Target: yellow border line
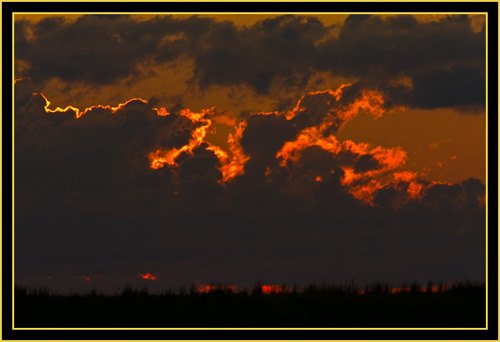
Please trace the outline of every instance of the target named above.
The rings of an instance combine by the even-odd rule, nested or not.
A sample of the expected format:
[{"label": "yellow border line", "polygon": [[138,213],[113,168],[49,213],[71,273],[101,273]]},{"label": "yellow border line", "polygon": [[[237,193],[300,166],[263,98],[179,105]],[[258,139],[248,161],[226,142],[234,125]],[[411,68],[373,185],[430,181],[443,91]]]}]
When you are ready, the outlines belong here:
[{"label": "yellow border line", "polygon": [[[3,303],[3,290],[0,296],[0,304],[4,304]],[[3,164],[2,162],[3,158],[0,158],[0,170],[3,170]],[[3,190],[3,180],[3,176],[0,182],[0,190]],[[0,215],[3,219],[3,204],[0,209]],[[0,272],[0,281],[3,285],[2,279],[4,278],[2,276],[3,272]],[[3,74],[3,70],[4,69],[0,68],[0,78],[2,78]],[[3,105],[3,95],[0,99],[0,106]],[[0,16],[4,15],[3,14],[3,8],[0,7]],[[0,126],[2,129],[2,133],[3,131],[3,119],[1,123],[0,121]],[[0,322],[0,332],[2,328],[3,330],[3,322]],[[2,234],[0,234],[0,242],[4,243],[3,242]],[[0,255],[0,261],[3,261],[2,254],[1,252]],[[0,84],[0,91],[2,91],[2,84]],[[1,140],[0,145],[3,149],[3,145]],[[0,38],[0,39],[3,44],[3,38]],[[2,203],[3,197],[1,200],[0,198],[0,203]],[[2,233],[3,231],[3,223],[2,225]],[[13,87],[13,83],[11,86]],[[2,265],[2,269],[3,271],[3,267]],[[3,263],[0,264],[3,265]]]},{"label": "yellow border line", "polygon": [[[250,3],[266,3],[270,1],[265,0],[212,0],[187,0],[183,2],[211,3],[241,2]],[[318,0],[314,2],[329,3],[341,3],[346,1],[338,0],[339,1],[333,0],[334,1],[326,0]],[[304,3],[304,0],[276,0],[272,2],[297,2]],[[469,0],[460,0],[456,1],[448,0],[442,0],[441,2],[447,2],[451,3],[460,2],[472,2]],[[23,0],[15,1],[9,0],[5,0],[1,2],[11,3],[12,2],[32,2],[32,0]],[[376,1],[378,2],[383,3],[402,2],[398,0],[385,0],[383,1]],[[126,0],[122,1],[118,0],[111,0],[108,2],[138,2],[134,0]],[[45,2],[50,3],[67,2],[63,0],[53,0]],[[434,3],[438,1],[424,0],[418,2],[422,3]],[[492,0],[485,0],[481,2],[487,2],[498,3],[498,1]],[[97,0],[84,1],[91,3],[102,2]],[[351,2],[367,2],[364,0],[354,0]],[[164,2],[158,0],[154,0],[151,2],[155,3],[155,2],[159,3]],[[172,3],[176,0],[172,0],[170,1],[164,1],[166,3]],[[412,2],[410,1],[403,1],[406,2]],[[405,13],[404,11],[399,13]]]},{"label": "yellow border line", "polygon": [[16,328],[13,330],[320,330],[324,331],[329,330],[468,330],[487,330],[487,328],[365,328],[367,327],[359,328],[355,327],[349,328],[297,328],[242,328],[215,328],[211,327],[207,328],[159,328],[155,327],[149,328],[140,327],[136,328]]},{"label": "yellow border line", "polygon": [[[264,4],[270,2],[266,0],[250,0],[252,1],[244,0],[206,0],[208,1],[200,0],[185,0],[186,3],[192,2],[201,3],[199,4],[208,3],[228,3],[226,2],[237,3],[241,2],[244,3],[249,3]],[[304,3],[304,0],[275,0],[272,2]],[[337,1],[323,0],[317,0],[314,2],[323,3],[341,3],[346,2],[341,0]],[[470,0],[460,0],[456,1],[450,0],[442,0],[438,2],[451,3],[462,2],[466,2],[470,3]],[[126,2],[137,3],[137,0],[109,0],[109,2]],[[28,2],[32,2],[32,0],[6,1],[1,1],[7,3]],[[377,1],[377,3],[383,3],[402,2],[397,0],[387,0],[383,1]],[[51,3],[55,4],[59,2],[67,2],[63,0],[57,0],[55,1],[46,1],[47,3]],[[424,1],[419,0],[420,3],[434,3],[438,1],[422,0]],[[498,3],[498,1],[492,0],[485,0],[481,2],[490,3]],[[97,3],[102,1],[96,0],[87,0],[84,2],[93,3]],[[365,3],[367,0],[353,0],[349,2],[361,2]],[[163,1],[154,0],[153,3],[162,3]],[[172,3],[176,1],[165,1],[165,3]],[[400,13],[407,13],[405,12],[397,12]],[[409,1],[403,1],[406,2],[411,2]],[[439,11],[435,11],[434,13]]]},{"label": "yellow border line", "polygon": [[412,12],[406,12],[404,13],[396,12],[320,12],[315,11],[309,12],[304,11],[296,12],[291,11],[289,12],[205,12],[201,13],[196,11],[190,12],[185,11],[179,12],[171,11],[173,12],[97,12],[93,13],[83,12],[56,12],[58,13],[50,12],[12,12],[16,15],[22,14],[23,15],[50,15],[54,16],[71,15],[121,15],[125,14],[136,15],[169,15],[173,14],[177,15],[181,14],[192,15],[228,15],[232,14],[241,15],[284,15],[288,14],[319,15],[357,15],[368,14],[379,15],[383,14],[392,15],[424,15],[437,14],[441,15],[454,14],[483,15],[487,15],[488,12]]},{"label": "yellow border line", "polygon": [[488,305],[489,307],[488,294],[488,276],[489,272],[488,265],[488,238],[489,234],[488,229],[488,209],[489,205],[488,196],[488,134],[488,13],[486,14],[485,29],[485,54],[486,58],[485,65],[485,76],[486,84],[485,91],[486,95],[485,102],[485,141],[486,147],[485,151],[486,155],[485,161],[486,159],[485,180],[486,184],[485,197],[485,213],[486,217],[485,224],[485,247],[486,273],[485,277],[486,303],[486,329],[489,325]]},{"label": "yellow border line", "polygon": [[[177,15],[215,15],[219,14],[226,15],[232,14],[249,15],[263,15],[270,14],[275,15],[292,14],[315,15],[369,14],[378,15],[382,14],[395,15],[403,14],[412,15],[443,14],[455,14],[486,15],[485,27],[486,43],[486,105],[485,109],[486,119],[486,327],[484,328],[14,328],[14,288],[15,284],[14,271],[14,124],[14,119],[12,124],[12,233],[12,330],[174,330],[275,330],[314,330],[318,331],[335,330],[480,330],[488,330],[488,185],[488,132],[487,128],[488,124],[488,26],[488,12],[354,12],[301,12],[204,12],[200,14],[199,12],[98,12],[94,13],[82,12],[50,12],[12,12],[12,75],[14,80],[14,72],[15,68],[14,57],[14,16],[21,14],[49,14],[55,16],[70,14],[95,15],[104,14],[114,14],[118,15],[125,14],[148,15],[168,15],[172,14]],[[14,118],[14,84],[12,81],[12,117]],[[497,1],[490,1],[487,0],[483,2],[499,3]],[[351,2],[361,2],[366,0],[355,0]],[[22,1],[1,1],[4,2],[24,2]],[[289,2],[291,1],[276,0],[279,2]],[[122,1],[110,0],[117,2],[129,2],[127,1]],[[331,1],[318,0],[326,3]],[[444,0],[444,2],[457,2],[453,1]],[[225,1],[214,1],[223,3]]]},{"label": "yellow border line", "polygon": [[[12,327],[14,330],[14,306],[15,281],[14,260],[14,247],[15,249],[14,237],[15,231],[14,227],[15,215],[15,200],[14,202],[15,194],[15,189],[14,174],[15,166],[14,162],[15,156],[14,150],[15,142],[14,136],[15,130],[15,94],[14,92],[15,88],[13,80],[11,87],[12,91]],[[12,14],[12,77],[14,80],[15,67],[14,50],[15,46],[14,31],[15,25],[14,18],[14,14]]]}]

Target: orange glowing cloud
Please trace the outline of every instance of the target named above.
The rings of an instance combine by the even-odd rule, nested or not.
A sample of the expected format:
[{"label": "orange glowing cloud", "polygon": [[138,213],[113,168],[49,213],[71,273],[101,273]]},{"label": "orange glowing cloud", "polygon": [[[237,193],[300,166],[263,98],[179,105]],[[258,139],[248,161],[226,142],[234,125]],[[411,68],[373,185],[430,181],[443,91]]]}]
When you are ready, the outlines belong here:
[{"label": "orange glowing cloud", "polygon": [[[419,183],[416,174],[401,169],[406,162],[407,153],[399,146],[389,148],[348,140],[339,142],[333,133],[342,127],[347,121],[351,120],[363,110],[377,120],[385,112],[383,96],[377,92],[366,90],[361,92],[361,96],[346,106],[340,103],[343,90],[351,84],[344,84],[334,91],[328,90],[309,93],[299,99],[296,106],[291,111],[283,112],[260,113],[260,115],[284,115],[288,122],[300,122],[306,126],[297,133],[294,140],[285,141],[275,156],[279,161],[279,166],[287,168],[297,162],[306,148],[313,146],[317,146],[335,156],[345,152],[352,157],[352,165],[339,165],[344,174],[340,182],[353,197],[370,205],[374,205],[374,196],[377,191],[388,186],[395,186],[400,182],[408,183],[406,190],[408,198],[419,198],[426,187]],[[224,185],[244,173],[244,168],[251,156],[246,155],[240,143],[247,127],[247,121],[243,120],[236,124],[236,119],[229,115],[215,112],[217,108],[213,107],[196,112],[184,108],[178,115],[188,119],[194,124],[187,144],[181,147],[159,148],[147,154],[151,169],[158,169],[167,166],[173,168],[178,168],[177,159],[183,152],[192,155],[194,149],[204,144],[206,149],[213,152],[219,163],[218,167],[223,177],[218,182]],[[95,109],[104,109],[114,113],[133,101],[138,101],[147,104],[145,100],[134,98],[115,107],[99,105],[89,107],[82,111],[72,106],[50,109],[50,101],[41,93],[46,102],[44,108],[47,113],[74,111],[76,119]],[[211,128],[214,122],[218,124],[233,125],[235,132],[227,135],[228,151],[207,141],[207,135],[214,134],[215,128]],[[359,168],[353,164],[362,157],[369,159],[369,167]],[[171,115],[164,107],[152,108],[160,118]],[[313,179],[317,182],[323,182],[323,175],[315,175]],[[308,105],[313,107],[313,119],[309,118]],[[272,172],[268,165],[264,175],[269,176]],[[314,96],[319,96],[319,103],[315,100]]]},{"label": "orange glowing cloud", "polygon": [[[272,115],[270,114],[279,115],[285,115],[286,119],[290,120],[294,118],[301,112],[305,111],[305,107],[303,105],[304,100],[307,96],[316,95],[328,94],[335,98],[337,102],[340,100],[344,88],[351,86],[351,84],[342,84],[338,89],[334,91],[329,89],[323,91],[319,91],[311,92],[306,95],[302,96],[298,101],[296,107],[292,110],[285,113],[271,112],[273,113],[259,113],[262,115]],[[331,104],[329,101],[327,104]]]},{"label": "orange glowing cloud", "polygon": [[375,192],[383,188],[383,186],[376,180],[372,179],[366,184],[349,187],[348,186],[348,190],[353,197],[368,204],[373,205],[374,196]]},{"label": "orange glowing cloud", "polygon": [[171,114],[168,112],[167,112],[166,108],[162,107],[160,108],[151,108],[157,112],[157,115],[162,116],[167,116]]},{"label": "orange glowing cloud", "polygon": [[[394,171],[398,169],[404,165],[406,160],[406,152],[399,147],[391,148],[386,148],[379,146],[372,148],[367,144],[354,144],[350,141],[347,145],[351,151],[355,151],[361,155],[369,155],[378,162],[379,167],[375,169],[362,172],[355,172],[354,168],[343,167],[344,173],[344,177],[342,183],[353,196],[355,198],[362,201],[367,204],[373,205],[374,195],[377,191],[387,186],[393,182],[406,181],[400,177],[408,177],[410,173],[399,173],[399,178],[394,175]],[[412,197],[416,197],[421,189],[417,186],[413,185],[408,193]]]},{"label": "orange glowing cloud", "polygon": [[[349,105],[344,107],[339,106],[333,114],[331,110],[327,111],[323,120],[319,125],[311,127],[307,127],[297,134],[297,140],[286,142],[281,150],[276,155],[277,158],[282,158],[280,165],[285,167],[288,160],[296,161],[299,157],[300,151],[311,146],[319,146],[326,150],[335,154],[339,153],[342,147],[334,136],[331,134],[325,137],[324,134],[330,127],[340,119],[342,125],[356,116],[361,109],[365,110],[376,118],[380,117],[384,112],[382,106],[384,102],[381,95],[373,91],[363,91],[362,96]],[[309,93],[308,95],[327,94],[333,95],[338,102],[342,94],[342,89],[350,85],[342,85],[335,91],[329,90]],[[301,107],[301,103],[304,98],[303,96],[293,111],[295,113],[306,110]],[[353,146],[344,146],[351,149],[355,148],[356,144],[352,143]]]},{"label": "orange glowing cloud", "polygon": [[25,80],[29,80],[31,78],[27,77],[26,78],[22,78],[14,79],[14,85],[18,82]]},{"label": "orange glowing cloud", "polygon": [[57,107],[56,109],[48,109],[51,103],[42,93],[38,94],[39,93],[33,93],[33,95],[39,95],[43,97],[47,104],[44,107],[46,113],[64,113],[70,111],[74,111],[76,118],[79,118],[90,111],[97,109],[101,109],[110,110],[113,114],[124,107],[130,103],[134,101],[139,101],[146,104],[149,102],[139,98],[134,98],[129,100],[124,103],[120,103],[118,106],[114,107],[108,105],[106,106],[101,105],[93,106],[87,108],[82,111],[79,109],[70,105],[64,108]]},{"label": "orange glowing cloud", "polygon": [[218,124],[222,124],[230,126],[236,126],[237,123],[235,118],[229,115],[216,115],[218,116],[214,116],[211,120],[215,123]]},{"label": "orange glowing cloud", "polygon": [[379,146],[370,151],[370,153],[384,168],[384,170],[393,170],[402,166],[405,162],[407,157],[407,153],[400,147],[386,148]]},{"label": "orange glowing cloud", "polygon": [[[182,110],[178,115],[188,117],[192,122],[200,125],[191,132],[191,138],[188,143],[180,148],[175,148],[165,149],[161,148],[153,152],[149,153],[150,167],[154,169],[160,168],[167,164],[173,167],[178,166],[175,161],[178,156],[184,152],[192,154],[193,149],[204,143],[209,145],[206,149],[212,151],[219,160],[222,177],[221,183],[225,183],[235,177],[244,173],[244,165],[250,158],[245,155],[239,142],[246,127],[246,121],[241,121],[238,126],[235,126],[235,133],[228,136],[228,142],[230,154],[221,148],[210,143],[205,140],[208,131],[212,124],[212,120],[219,123],[228,124],[234,124],[236,120],[225,115],[213,116],[215,112],[215,107],[204,110],[200,113],[195,113],[187,109]],[[158,111],[158,115],[166,115],[163,107]]]},{"label": "orange glowing cloud", "polygon": [[354,118],[360,111],[360,110],[364,110],[368,113],[372,115],[375,119],[379,118],[386,112],[382,107],[384,103],[383,96],[379,93],[375,91],[363,91],[361,97],[357,99],[351,104],[341,110],[342,116],[345,122]]},{"label": "orange glowing cloud", "polygon": [[[226,114],[221,114],[215,115],[216,108],[204,109],[199,112],[193,112],[189,109],[183,109],[178,115],[187,118],[197,126],[192,130],[190,139],[187,144],[179,148],[160,148],[148,154],[151,169],[158,169],[167,164],[172,167],[177,167],[176,158],[183,152],[191,154],[194,149],[204,143],[208,144],[207,150],[212,151],[219,160],[220,164],[220,170],[223,176],[220,182],[224,184],[237,176],[244,173],[244,165],[250,159],[244,153],[240,143],[244,131],[246,127],[246,121],[242,121],[236,126],[236,119]],[[70,105],[65,108],[58,107],[54,109],[49,109],[51,102],[42,94],[33,93],[43,97],[45,104],[44,108],[46,113],[65,113],[71,111],[75,112],[75,117],[79,118],[95,109],[103,109],[108,110],[113,114],[121,109],[128,104],[134,101],[139,101],[147,105],[148,102],[139,98],[134,98],[122,103],[115,107],[109,106],[97,105],[89,107],[83,110]],[[221,148],[210,143],[205,140],[212,122],[235,126],[235,134],[229,134],[227,140],[229,147],[229,153]],[[158,108],[151,108],[156,112],[158,116],[168,116],[171,114],[163,107]]]},{"label": "orange glowing cloud", "polygon": [[[399,146],[388,148],[380,146],[375,146],[362,142],[357,143],[350,140],[339,142],[329,128],[335,124],[340,129],[347,121],[352,120],[359,112],[364,111],[376,119],[381,117],[385,111],[383,107],[384,100],[382,95],[374,91],[364,90],[358,99],[348,105],[333,107],[331,101],[327,100],[323,120],[317,125],[302,129],[293,141],[287,141],[275,156],[280,160],[279,166],[287,167],[291,164],[296,163],[300,158],[303,150],[312,146],[317,146],[331,153],[334,157],[343,152],[349,152],[353,157],[353,164],[357,155],[359,160],[363,156],[367,156],[364,161],[369,160],[369,167],[359,169],[355,167],[347,165],[341,167],[344,172],[341,183],[353,197],[369,205],[373,205],[374,196],[377,191],[388,186],[395,186],[400,182],[408,182],[407,192],[408,198],[419,198],[424,187],[416,179],[416,174],[401,169],[407,161],[407,153]],[[319,95],[326,94],[333,95],[338,102],[342,95],[342,89],[349,85],[342,85],[335,92],[331,90],[309,93],[309,95]],[[298,112],[307,110],[301,106],[301,101],[306,97],[302,97],[297,106],[293,111],[294,117]]]},{"label": "orange glowing cloud", "polygon": [[242,121],[236,128],[236,132],[233,134],[229,134],[228,140],[229,148],[232,154],[232,158],[224,159],[220,159],[222,165],[220,169],[223,176],[221,181],[226,182],[244,173],[244,167],[245,163],[249,160],[249,157],[245,155],[240,143],[244,131],[247,125],[247,121]]},{"label": "orange glowing cloud", "polygon": [[333,135],[324,138],[319,128],[315,127],[311,127],[303,130],[298,134],[296,140],[285,143],[280,151],[276,154],[276,158],[282,158],[279,164],[283,167],[286,167],[288,161],[296,162],[300,157],[300,152],[306,148],[312,146],[319,146],[325,150],[336,154],[341,151],[341,146],[337,140]]},{"label": "orange glowing cloud", "polygon": [[[300,157],[300,152],[307,147],[312,146],[318,146],[334,155],[338,155],[341,151],[348,151],[358,156],[368,155],[378,162],[378,168],[362,172],[356,172],[353,167],[341,167],[344,172],[344,176],[341,180],[341,184],[345,186],[354,197],[368,204],[373,204],[373,194],[391,181],[391,171],[396,170],[405,164],[406,156],[406,152],[399,147],[391,148],[385,148],[378,146],[373,148],[369,144],[363,143],[355,143],[349,140],[339,143],[333,135],[326,137],[317,134],[318,130],[314,127],[306,129],[299,135],[295,141],[286,143],[276,157],[282,159],[280,163],[281,167],[286,167],[288,162],[296,162]],[[418,191],[418,187],[413,186],[411,192],[413,194]],[[395,180],[404,180],[399,178]]]},{"label": "orange glowing cloud", "polygon": [[[165,163],[172,166],[176,166],[175,160],[181,153],[186,152],[192,155],[192,150],[197,147],[200,146],[207,134],[207,131],[212,124],[211,120],[204,117],[212,114],[215,108],[204,110],[200,113],[195,113],[188,109],[183,109],[178,115],[186,117],[194,123],[202,124],[191,132],[191,138],[187,144],[178,149],[177,148],[163,149],[161,148],[153,152],[149,153],[148,157],[150,161],[150,168],[157,169],[163,167]],[[157,112],[159,116],[166,116],[164,108],[160,108]]]},{"label": "orange glowing cloud", "polygon": [[424,185],[419,183],[415,180],[417,176],[418,175],[414,172],[410,171],[404,171],[400,172],[394,172],[393,175],[394,179],[396,182],[401,181],[409,183],[408,187],[407,192],[410,197],[415,199],[420,198],[421,198],[422,192],[423,188],[424,190]]}]

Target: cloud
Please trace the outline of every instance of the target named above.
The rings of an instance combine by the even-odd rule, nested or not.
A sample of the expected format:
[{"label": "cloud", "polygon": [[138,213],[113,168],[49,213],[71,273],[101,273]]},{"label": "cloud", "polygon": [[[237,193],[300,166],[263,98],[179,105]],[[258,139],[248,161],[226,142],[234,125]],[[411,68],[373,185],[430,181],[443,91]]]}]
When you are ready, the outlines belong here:
[{"label": "cloud", "polygon": [[[327,41],[317,48],[323,51],[318,54],[320,64],[334,72],[362,77],[362,85],[372,87],[376,86],[393,97],[389,101],[399,105],[407,105],[417,108],[433,108],[458,106],[471,103],[484,105],[485,91],[485,32],[474,32],[471,28],[471,19],[467,16],[449,16],[433,22],[418,22],[413,16],[393,16],[383,19],[378,16],[363,16],[351,15],[346,20],[340,31],[339,38]],[[411,83],[405,85],[399,84],[388,84],[406,76]],[[457,93],[467,96],[456,97]]]},{"label": "cloud", "polygon": [[486,103],[486,82],[485,73],[477,69],[466,67],[453,67],[449,69],[436,70],[414,77],[413,82],[413,88],[411,102],[410,106],[427,109],[445,107],[476,105]]},{"label": "cloud", "polygon": [[122,84],[154,76],[153,66],[178,61],[192,61],[193,67],[188,89],[195,87],[205,90],[213,86],[247,86],[257,94],[276,97],[278,105],[289,102],[288,95],[274,92],[273,84],[303,92],[314,75],[325,71],[334,77],[344,77],[360,83],[349,89],[354,99],[361,94],[355,90],[370,89],[378,90],[386,95],[385,107],[404,106],[427,109],[444,107],[469,108],[485,105],[485,29],[478,31],[473,28],[471,16],[463,15],[451,15],[432,21],[420,21],[410,15],[387,16],[363,15],[350,15],[340,28],[338,36],[330,34],[338,26],[327,26],[313,16],[284,15],[260,21],[251,26],[238,26],[229,21],[216,21],[211,18],[193,16],[184,18],[158,16],[148,20],[136,21],[133,16],[121,15],[103,16],[85,15],[73,22],[67,21],[62,17],[49,17],[35,23],[19,19],[15,25],[16,63],[16,77],[30,76],[39,87],[55,77],[75,87],[85,85]]},{"label": "cloud", "polygon": [[395,77],[400,72],[412,76],[433,67],[441,68],[474,62],[477,67],[484,66],[485,51],[484,46],[485,40],[484,33],[472,31],[469,16],[449,16],[433,22],[418,22],[415,17],[409,15],[391,16],[384,18],[373,15],[364,16],[356,15],[351,15],[346,20],[340,31],[338,40],[334,39],[324,42],[321,46],[325,51],[325,55],[318,55],[325,58],[327,51],[333,60],[338,60],[338,64],[325,62],[325,67],[329,63],[331,68],[347,68],[346,72],[351,72],[356,75],[365,74],[370,75],[387,73]]},{"label": "cloud", "polygon": [[357,160],[354,166],[354,170],[359,173],[364,172],[371,170],[377,169],[380,165],[378,161],[371,155],[361,155]]},{"label": "cloud", "polygon": [[[162,184],[162,176],[150,172],[147,154],[162,145],[181,146],[188,142],[194,126],[192,122],[184,117],[174,115],[165,117],[159,116],[149,105],[139,101],[133,101],[122,107],[115,114],[109,109],[95,108],[76,120],[74,110],[58,113],[45,113],[45,99],[40,95],[33,95],[31,101],[24,107],[16,111],[15,140],[16,166],[16,180],[18,187],[17,197],[20,204],[18,209],[25,208],[27,213],[46,210],[52,206],[67,208],[81,207],[81,211],[90,210],[105,211],[109,209],[125,216],[129,205],[139,205],[135,210],[149,210],[148,205],[159,194],[152,194],[154,189]],[[137,196],[137,201],[129,201],[121,195],[128,191],[130,196]]]},{"label": "cloud", "polygon": [[[485,187],[479,180],[470,179],[458,184],[442,184],[424,180],[404,168],[407,156],[403,148],[374,146],[363,142],[337,139],[335,135],[347,122],[363,111],[375,119],[384,114],[384,98],[376,91],[365,90],[352,102],[343,98],[349,87],[310,93],[297,100],[297,105],[284,112],[255,113],[237,123],[227,138],[227,150],[207,141],[216,119],[226,115],[213,108],[195,112],[186,108],[169,114],[141,99],[112,107],[94,107],[78,118],[72,108],[55,112],[45,109],[46,99],[40,94],[33,94],[27,104],[22,95],[15,113],[15,174],[16,274],[86,274],[116,272],[139,274],[146,264],[158,278],[194,281],[220,280],[253,282],[265,278],[281,281],[314,281],[348,279],[357,276],[367,281],[415,279],[452,279],[466,275],[484,276]],[[159,164],[154,164],[151,154],[165,159]],[[232,166],[242,169],[225,178]],[[16,89],[24,87],[23,82],[16,82]]]},{"label": "cloud", "polygon": [[[106,16],[87,15],[79,17],[75,22],[67,21],[62,17],[49,17],[31,25],[24,21],[16,22],[16,59],[26,62],[29,66],[28,72],[33,79],[40,83],[45,82],[54,77],[71,82],[80,81],[100,85],[114,82],[137,73],[137,65],[155,56],[164,38],[171,34],[176,34],[181,29],[175,20],[168,16],[162,18],[158,17],[145,21],[135,21],[132,16],[124,15],[112,15]],[[25,35],[28,24],[32,33],[30,39]],[[185,24],[189,28],[189,19]],[[172,59],[179,57],[175,54]]]},{"label": "cloud", "polygon": [[[67,188],[91,197],[103,189],[113,189],[112,196],[118,195],[120,186],[127,183],[134,191],[142,191],[133,182],[168,188],[168,192],[179,192],[177,188],[202,179],[213,191],[199,190],[198,201],[202,192],[230,193],[232,186],[239,187],[248,182],[249,189],[260,183],[271,190],[300,195],[301,191],[310,184],[334,181],[339,189],[365,204],[376,205],[389,202],[383,198],[400,196],[397,207],[409,201],[418,199],[437,206],[440,202],[433,194],[441,187],[448,189],[448,185],[430,185],[419,179],[417,174],[404,168],[407,158],[406,152],[398,146],[391,147],[373,146],[364,142],[340,141],[334,135],[346,122],[354,118],[360,111],[365,111],[377,118],[383,115],[383,101],[376,92],[365,91],[358,99],[347,105],[341,99],[344,86],[335,91],[313,92],[302,97],[290,111],[252,114],[227,136],[226,150],[205,140],[214,120],[226,117],[214,108],[196,113],[187,109],[166,115],[143,100],[138,99],[116,107],[95,106],[84,111],[70,108],[53,112],[45,108],[47,101],[43,95],[34,94],[26,105],[16,110],[16,156],[20,165],[19,178],[27,177],[33,184],[39,176],[67,183]],[[469,196],[457,194],[448,195],[478,207],[482,200]],[[481,185],[470,181],[467,187],[477,192]],[[21,90],[26,86],[21,82],[15,86]],[[76,112],[84,113],[80,118],[76,119]],[[28,170],[39,169],[34,174]]]},{"label": "cloud", "polygon": [[238,28],[233,24],[229,23],[221,24],[208,36],[207,47],[196,59],[195,75],[200,85],[204,87],[214,84],[222,85],[243,84],[249,85],[258,93],[268,93],[273,79],[281,77],[285,78],[285,83],[290,82],[297,85],[304,85],[310,76],[311,58],[311,53],[315,48],[314,43],[328,34],[329,28],[324,26],[321,21],[313,17],[294,16],[288,15],[261,21],[248,28]]}]

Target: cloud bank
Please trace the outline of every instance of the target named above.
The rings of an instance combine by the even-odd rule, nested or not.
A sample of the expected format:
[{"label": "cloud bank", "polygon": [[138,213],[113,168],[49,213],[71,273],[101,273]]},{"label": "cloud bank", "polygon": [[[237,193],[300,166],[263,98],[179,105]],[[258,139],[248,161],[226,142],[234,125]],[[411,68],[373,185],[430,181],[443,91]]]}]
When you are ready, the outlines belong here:
[{"label": "cloud bank", "polygon": [[192,75],[187,81],[188,91],[195,87],[203,91],[212,87],[247,87],[259,95],[270,96],[278,101],[277,109],[292,99],[276,89],[287,89],[295,94],[304,94],[306,88],[324,72],[332,78],[348,78],[354,83],[345,97],[349,102],[358,97],[363,89],[374,89],[384,94],[387,108],[398,106],[426,109],[449,107],[462,109],[485,108],[485,24],[479,29],[473,25],[473,17],[465,15],[444,16],[435,20],[423,20],[411,15],[403,15],[382,17],[373,15],[350,15],[343,24],[327,25],[313,16],[285,15],[260,21],[250,26],[238,26],[233,22],[198,16],[184,17],[159,16],[138,22],[133,16],[119,15],[102,16],[86,14],[75,21],[67,21],[62,17],[49,17],[35,23],[25,20],[15,21],[16,78],[29,76],[40,90],[54,79],[64,82],[72,89],[110,84],[126,86],[155,75],[155,66],[190,61]]},{"label": "cloud bank", "polygon": [[[376,119],[386,114],[387,100],[376,90],[360,90],[354,99],[349,86],[306,94],[286,111],[253,113],[236,123],[214,107],[196,113],[188,109],[176,111],[153,107],[146,100],[136,99],[115,107],[98,106],[78,111],[73,108],[49,110],[45,96],[33,92],[29,80],[16,81],[15,138],[15,170],[16,274],[22,277],[44,274],[153,273],[173,282],[192,281],[224,281],[250,284],[259,279],[284,282],[356,279],[360,281],[416,279],[423,282],[429,279],[449,281],[466,276],[482,279],[485,273],[485,186],[478,179],[469,179],[457,184],[431,182],[404,168],[408,155],[401,147],[374,146],[361,141],[337,140],[336,134],[346,122],[363,113]],[[219,133],[226,141],[224,146],[213,143]],[[224,136],[224,126],[231,132]]]}]

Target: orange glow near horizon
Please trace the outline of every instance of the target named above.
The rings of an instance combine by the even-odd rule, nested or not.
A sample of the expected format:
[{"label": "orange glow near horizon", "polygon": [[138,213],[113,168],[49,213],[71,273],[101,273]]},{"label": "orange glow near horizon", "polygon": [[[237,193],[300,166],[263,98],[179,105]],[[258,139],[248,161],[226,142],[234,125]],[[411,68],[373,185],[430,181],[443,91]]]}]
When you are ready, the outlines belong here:
[{"label": "orange glow near horizon", "polygon": [[[416,288],[407,286],[405,287],[391,287],[383,288],[381,292],[389,294],[408,293],[415,290],[420,293],[437,293],[445,291],[453,287],[447,284],[443,284],[439,286],[431,286],[431,288],[418,286]],[[202,293],[212,293],[216,292],[237,293],[249,293],[246,289],[238,285],[198,285],[195,292]],[[278,294],[288,294],[292,292],[292,289],[288,286],[275,284],[273,285],[261,285],[260,287],[261,293],[265,295]],[[379,291],[368,288],[369,289],[357,290],[357,295],[362,295],[379,292]]]},{"label": "orange glow near horizon", "polygon": [[151,280],[156,280],[157,278],[157,277],[149,273],[145,274],[139,274],[140,277],[144,279]]},{"label": "orange glow near horizon", "polygon": [[225,285],[221,286],[213,285],[202,285],[198,287],[197,291],[201,293],[222,292],[229,292],[236,293],[237,291],[238,286],[236,285]]},{"label": "orange glow near horizon", "polygon": [[262,293],[267,295],[274,294],[282,294],[289,293],[290,291],[289,287],[280,285],[262,285],[261,290],[262,288]]},{"label": "orange glow near horizon", "polygon": [[[237,293],[242,292],[247,292],[246,290],[238,285],[201,285],[197,287],[197,292],[202,293],[225,292]],[[287,286],[279,285],[262,285],[260,288],[263,294],[267,295],[274,294],[281,294],[290,293],[291,289]]]},{"label": "orange glow near horizon", "polygon": [[[417,286],[416,291],[420,293],[426,293],[428,292],[433,293],[437,293],[448,290],[451,286],[442,284],[444,285],[440,286],[433,286],[429,289],[428,287],[418,287]],[[412,287],[397,287],[395,288],[389,288],[387,293],[390,294],[409,293],[412,291]],[[376,292],[378,291],[373,291],[369,289],[367,290],[361,290],[357,291],[357,294],[362,295],[363,295]]]}]

